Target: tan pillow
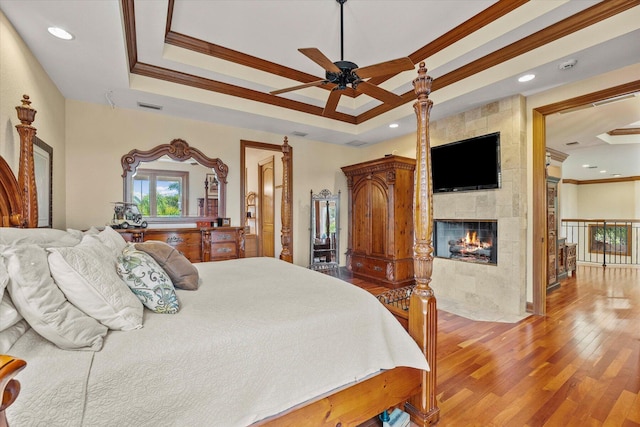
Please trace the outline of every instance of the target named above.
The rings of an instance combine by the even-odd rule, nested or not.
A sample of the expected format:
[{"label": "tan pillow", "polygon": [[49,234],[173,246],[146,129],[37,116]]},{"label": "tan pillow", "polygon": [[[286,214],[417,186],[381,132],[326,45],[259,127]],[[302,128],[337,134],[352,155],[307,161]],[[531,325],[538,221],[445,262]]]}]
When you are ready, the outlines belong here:
[{"label": "tan pillow", "polygon": [[198,290],[199,276],[198,271],[192,263],[187,258],[174,248],[165,242],[149,240],[149,241],[133,244],[137,250],[145,252],[151,256],[165,271],[171,279],[175,287],[186,290]]}]

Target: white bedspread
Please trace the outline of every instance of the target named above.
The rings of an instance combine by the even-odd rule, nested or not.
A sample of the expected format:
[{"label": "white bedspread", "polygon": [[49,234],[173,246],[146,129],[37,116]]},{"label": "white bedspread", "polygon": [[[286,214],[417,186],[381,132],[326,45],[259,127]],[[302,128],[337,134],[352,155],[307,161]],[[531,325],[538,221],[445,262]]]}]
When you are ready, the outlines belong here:
[{"label": "white bedspread", "polygon": [[103,349],[96,353],[60,350],[29,330],[8,353],[26,360],[28,364],[18,377],[22,384],[21,396],[7,412],[12,427],[35,426],[243,426],[280,412],[320,394],[366,377],[380,370],[401,366],[428,369],[426,360],[415,343],[383,305],[367,292],[340,280],[271,258],[251,258],[236,260],[196,264],[203,280],[198,291],[177,291],[182,310],[176,315],[156,314],[146,310],[143,329],[125,332],[112,331],[107,335]]}]

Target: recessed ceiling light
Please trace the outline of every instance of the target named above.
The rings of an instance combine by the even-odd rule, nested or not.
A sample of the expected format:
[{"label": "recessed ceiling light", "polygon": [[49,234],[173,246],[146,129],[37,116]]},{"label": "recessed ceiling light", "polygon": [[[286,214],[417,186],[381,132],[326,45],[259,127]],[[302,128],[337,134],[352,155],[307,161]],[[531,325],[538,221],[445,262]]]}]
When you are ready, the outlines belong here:
[{"label": "recessed ceiling light", "polygon": [[49,33],[58,38],[65,40],[71,40],[75,37],[72,34],[61,28],[57,27],[49,27],[48,30]]},{"label": "recessed ceiling light", "polygon": [[607,171],[605,170],[600,170],[601,175],[602,174],[607,173]]},{"label": "recessed ceiling light", "polygon": [[534,74],[527,74],[518,78],[518,81],[521,82],[527,82],[532,80],[536,77],[535,76]]},{"label": "recessed ceiling light", "polygon": [[621,174],[613,174],[610,176],[617,177],[621,177]]},{"label": "recessed ceiling light", "polygon": [[591,166],[588,164],[583,164],[582,167],[584,168],[588,168]]},{"label": "recessed ceiling light", "polygon": [[395,123],[393,123],[388,126],[391,128],[398,128],[399,126],[399,124]]}]

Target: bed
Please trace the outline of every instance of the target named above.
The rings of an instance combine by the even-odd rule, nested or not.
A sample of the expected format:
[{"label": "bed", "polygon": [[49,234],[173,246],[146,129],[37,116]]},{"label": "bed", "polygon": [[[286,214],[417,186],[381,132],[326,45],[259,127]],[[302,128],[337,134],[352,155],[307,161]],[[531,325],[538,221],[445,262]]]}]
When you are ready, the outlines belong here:
[{"label": "bed", "polygon": [[[175,300],[163,294],[161,311],[179,304],[176,314],[159,313],[136,305],[124,296],[106,298],[110,309],[124,304],[128,311],[106,310],[86,302],[91,298],[65,282],[59,264],[86,257],[113,261],[134,247],[120,241],[108,230],[33,230],[37,222],[31,140],[35,134],[33,110],[27,97],[18,109],[21,150],[18,180],[0,157],[0,212],[4,229],[0,229],[1,260],[0,279],[0,299],[25,310],[25,318],[14,323],[22,325],[0,357],[0,388],[3,392],[0,425],[8,419],[14,427],[36,425],[202,425],[223,426],[264,425],[357,426],[389,408],[403,407],[418,426],[437,423],[440,414],[435,399],[436,300],[429,285],[431,272],[431,195],[428,128],[430,80],[422,63],[414,84],[418,98],[414,106],[418,120],[414,214],[416,288],[412,291],[407,332],[388,309],[369,293],[336,278],[291,264],[290,242],[290,194],[287,161],[283,160],[283,253],[279,259],[253,258],[191,264],[199,279],[197,290],[175,289]],[[70,337],[51,329],[52,322],[31,312],[29,295],[44,288],[65,291],[58,307],[79,306],[93,315],[78,320],[83,326]],[[288,148],[286,139],[282,150],[286,159]]]}]

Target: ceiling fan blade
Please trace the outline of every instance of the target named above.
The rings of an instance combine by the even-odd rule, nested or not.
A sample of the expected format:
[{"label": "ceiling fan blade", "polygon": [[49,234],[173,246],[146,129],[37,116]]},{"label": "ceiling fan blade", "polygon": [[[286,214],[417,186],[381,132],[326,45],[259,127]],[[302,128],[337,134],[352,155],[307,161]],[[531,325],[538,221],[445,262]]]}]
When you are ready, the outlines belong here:
[{"label": "ceiling fan blade", "polygon": [[303,54],[326,70],[335,73],[339,73],[342,71],[338,67],[317,48],[299,48],[298,50]]},{"label": "ceiling fan blade", "polygon": [[336,88],[331,91],[328,99],[322,114],[325,116],[329,115],[331,113],[335,112],[341,96],[343,91]]},{"label": "ceiling fan blade", "polygon": [[271,91],[270,94],[276,95],[282,93],[293,91],[300,89],[306,88],[308,87],[319,86],[327,83],[327,80],[320,80],[308,83],[287,88]]},{"label": "ceiling fan blade", "polygon": [[415,68],[414,64],[408,57],[404,57],[360,68],[354,70],[358,77],[362,79],[379,76],[395,74],[403,71],[412,70]]},{"label": "ceiling fan blade", "polygon": [[362,81],[357,84],[356,90],[366,94],[383,102],[387,104],[398,104],[402,102],[402,97],[365,81]]}]

